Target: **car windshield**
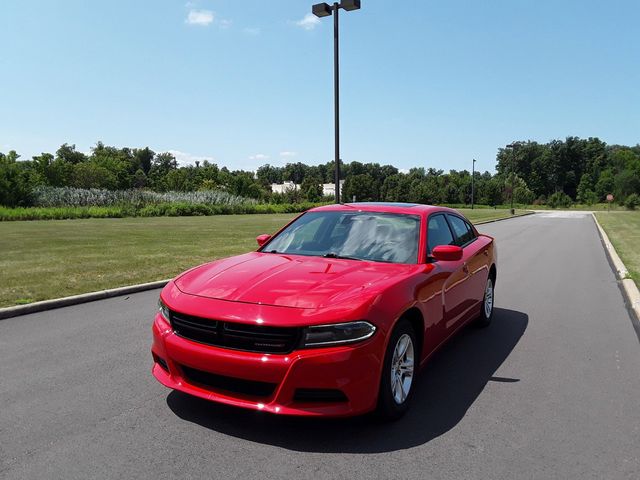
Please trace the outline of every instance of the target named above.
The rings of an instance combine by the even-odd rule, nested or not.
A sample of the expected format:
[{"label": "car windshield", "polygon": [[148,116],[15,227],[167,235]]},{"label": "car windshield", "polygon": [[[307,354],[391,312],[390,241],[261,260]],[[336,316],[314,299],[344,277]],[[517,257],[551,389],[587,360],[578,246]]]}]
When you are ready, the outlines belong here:
[{"label": "car windshield", "polygon": [[420,217],[413,215],[368,212],[319,211],[305,213],[274,238],[262,249],[262,252],[292,254],[396,263],[417,263]]}]

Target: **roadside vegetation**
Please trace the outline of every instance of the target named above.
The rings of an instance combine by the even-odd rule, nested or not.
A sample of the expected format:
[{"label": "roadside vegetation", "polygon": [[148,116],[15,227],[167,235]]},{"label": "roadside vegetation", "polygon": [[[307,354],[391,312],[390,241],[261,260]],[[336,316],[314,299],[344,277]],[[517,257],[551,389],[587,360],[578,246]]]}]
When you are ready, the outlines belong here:
[{"label": "roadside vegetation", "polygon": [[[0,308],[12,305],[169,278],[190,267],[207,261],[257,249],[255,237],[263,233],[273,233],[293,218],[293,214],[255,215],[238,215],[206,217],[95,219],[82,219],[71,221],[0,222],[0,269],[3,273],[0,285]],[[510,216],[509,210],[478,209],[461,211],[474,222]]]},{"label": "roadside vegetation", "polygon": [[176,202],[145,205],[135,205],[127,204],[108,206],[17,207],[13,208],[0,207],[0,221],[39,220],[54,220],[92,218],[158,217],[201,216],[247,214],[295,213],[304,211],[315,206],[323,205],[320,203],[270,204],[253,204],[249,203],[233,205],[211,205],[198,203]]},{"label": "roadside vegetation", "polygon": [[[263,165],[255,171],[231,170],[206,161],[180,167],[171,152],[157,153],[148,148],[118,148],[98,142],[89,154],[77,151],[74,145],[63,144],[55,153],[45,153],[23,160],[17,152],[0,153],[0,205],[9,208],[20,207],[77,208],[108,207],[112,210],[40,212],[4,210],[3,218],[69,218],[95,216],[209,215],[223,213],[252,213],[303,210],[290,207],[268,208],[263,205],[293,205],[303,203],[313,204],[332,201],[333,197],[323,196],[322,184],[333,182],[334,162],[311,166],[298,162],[281,166]],[[492,206],[516,204],[568,208],[577,203],[588,206],[604,202],[607,194],[614,194],[616,204],[632,209],[640,206],[640,146],[608,145],[596,138],[584,139],[570,137],[541,144],[530,141],[515,142],[497,151],[496,173],[474,172],[475,204]],[[392,165],[353,162],[342,165],[343,200],[416,202],[430,204],[471,204],[471,172],[418,167],[403,173]],[[271,184],[281,184],[287,180],[299,186],[280,193],[272,192]]]},{"label": "roadside vegetation", "polygon": [[629,271],[629,275],[640,289],[640,211],[633,212],[600,212],[596,213],[598,221],[603,228],[605,230],[621,259]]}]

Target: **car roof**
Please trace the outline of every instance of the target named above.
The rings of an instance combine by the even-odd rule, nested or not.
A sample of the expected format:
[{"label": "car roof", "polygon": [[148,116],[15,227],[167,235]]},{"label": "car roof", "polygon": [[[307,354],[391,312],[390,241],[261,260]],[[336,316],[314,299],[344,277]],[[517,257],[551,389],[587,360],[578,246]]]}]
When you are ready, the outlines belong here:
[{"label": "car roof", "polygon": [[444,211],[456,213],[455,210],[445,207],[412,203],[390,202],[356,202],[354,203],[332,204],[313,208],[309,211],[365,211],[420,215],[438,211]]}]

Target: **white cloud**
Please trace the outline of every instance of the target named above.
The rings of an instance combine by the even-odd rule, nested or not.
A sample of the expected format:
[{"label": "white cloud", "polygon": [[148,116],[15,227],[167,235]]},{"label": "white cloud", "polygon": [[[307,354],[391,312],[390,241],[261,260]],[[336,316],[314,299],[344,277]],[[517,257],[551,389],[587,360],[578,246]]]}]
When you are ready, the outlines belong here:
[{"label": "white cloud", "polygon": [[188,13],[187,18],[185,21],[188,25],[206,26],[210,25],[214,20],[214,12],[207,10],[199,10],[191,9]]},{"label": "white cloud", "polygon": [[320,24],[320,19],[311,13],[307,13],[301,20],[295,22],[295,25],[302,28],[306,30],[312,30]]},{"label": "white cloud", "polygon": [[221,29],[225,29],[230,28],[233,22],[231,21],[233,20],[224,19],[222,19],[218,21],[218,24]]},{"label": "white cloud", "polygon": [[259,154],[252,155],[248,157],[251,160],[256,160],[260,161],[262,160],[266,160],[270,157],[269,156],[261,153],[257,153]]},{"label": "white cloud", "polygon": [[206,160],[210,162],[215,162],[214,158],[210,156],[201,156],[175,150],[169,150],[168,153],[171,153],[175,157],[177,161],[180,166],[194,165],[197,160],[201,163]]},{"label": "white cloud", "polygon": [[261,29],[259,28],[251,28],[247,27],[242,30],[244,34],[255,36],[259,35],[261,33]]},{"label": "white cloud", "polygon": [[280,152],[280,157],[287,158],[293,157],[297,156],[297,152],[291,151],[284,151]]},{"label": "white cloud", "polygon": [[398,171],[403,174],[407,174],[409,173],[409,169],[400,168]]}]

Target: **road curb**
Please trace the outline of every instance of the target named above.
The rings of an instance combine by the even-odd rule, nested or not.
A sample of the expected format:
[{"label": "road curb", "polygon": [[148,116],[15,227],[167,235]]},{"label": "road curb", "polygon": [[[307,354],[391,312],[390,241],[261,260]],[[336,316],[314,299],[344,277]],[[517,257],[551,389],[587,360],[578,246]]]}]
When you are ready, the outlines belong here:
[{"label": "road curb", "polygon": [[28,314],[84,303],[119,296],[160,288],[167,284],[170,280],[162,280],[153,282],[121,287],[105,290],[48,300],[10,307],[0,309],[0,320]]},{"label": "road curb", "polygon": [[536,214],[534,213],[538,213],[534,211],[531,211],[524,213],[507,217],[496,219],[472,223],[475,225],[479,225],[497,222],[521,217]]},{"label": "road curb", "polygon": [[638,321],[640,321],[640,292],[634,281],[630,278],[626,278],[628,274],[628,270],[620,258],[604,230],[599,223],[593,211],[592,216],[597,228],[606,253],[616,273],[617,278],[620,280],[622,291],[629,306]]}]

